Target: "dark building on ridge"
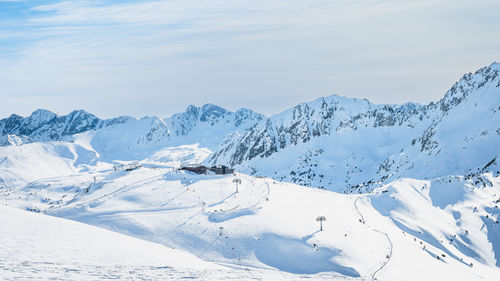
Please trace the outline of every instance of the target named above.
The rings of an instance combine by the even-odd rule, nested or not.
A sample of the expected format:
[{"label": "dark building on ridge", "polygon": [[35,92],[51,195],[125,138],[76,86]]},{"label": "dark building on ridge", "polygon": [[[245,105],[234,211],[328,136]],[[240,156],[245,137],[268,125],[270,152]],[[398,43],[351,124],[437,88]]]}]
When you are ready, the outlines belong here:
[{"label": "dark building on ridge", "polygon": [[198,166],[183,166],[179,169],[181,170],[185,170],[199,174],[206,174],[208,170],[209,171],[213,172],[220,175],[226,174],[230,174],[234,173],[234,169],[232,169],[224,165],[214,166],[209,168],[205,166],[201,165]]}]

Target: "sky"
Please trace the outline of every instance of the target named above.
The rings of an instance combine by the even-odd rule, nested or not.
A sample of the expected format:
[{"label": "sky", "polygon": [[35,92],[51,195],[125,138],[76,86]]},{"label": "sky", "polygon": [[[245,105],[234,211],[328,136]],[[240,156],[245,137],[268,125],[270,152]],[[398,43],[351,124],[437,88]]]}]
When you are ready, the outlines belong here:
[{"label": "sky", "polygon": [[348,97],[365,98],[375,103],[431,102],[439,100],[460,76],[500,60],[500,0],[422,0],[418,1],[396,0],[302,0],[231,0],[108,1],[104,0],[76,1],[0,0],[0,119],[14,113],[25,116],[40,107],[62,114],[78,109],[84,109],[103,118],[115,117],[121,115],[166,117],[183,110],[190,104],[200,106],[206,103],[213,103],[232,110],[244,107],[269,115],[282,111],[299,103],[334,94]]}]

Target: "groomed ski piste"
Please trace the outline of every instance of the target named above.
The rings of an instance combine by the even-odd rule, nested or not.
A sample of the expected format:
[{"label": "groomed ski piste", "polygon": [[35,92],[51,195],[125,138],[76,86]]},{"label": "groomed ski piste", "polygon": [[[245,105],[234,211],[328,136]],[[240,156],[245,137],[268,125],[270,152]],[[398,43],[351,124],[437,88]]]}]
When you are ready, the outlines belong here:
[{"label": "groomed ski piste", "polygon": [[[465,176],[448,176],[430,180],[400,179],[365,194],[343,194],[237,173],[233,175],[200,175],[178,169],[180,160],[194,159],[206,152],[190,146],[166,149],[172,157],[163,162],[151,160],[113,164],[92,161],[91,153],[78,144],[67,142],[47,142],[1,148],[3,186],[0,190],[0,203],[9,207],[1,207],[0,242],[0,276],[7,280],[21,279],[44,280],[52,278],[69,280],[112,279],[156,280],[191,278],[206,280],[296,280],[306,278],[314,280],[497,280],[500,276],[500,230],[498,222],[500,199],[500,177],[490,172]],[[324,231],[319,230],[318,216],[325,216]],[[234,181],[237,177],[241,181],[237,193]]]}]

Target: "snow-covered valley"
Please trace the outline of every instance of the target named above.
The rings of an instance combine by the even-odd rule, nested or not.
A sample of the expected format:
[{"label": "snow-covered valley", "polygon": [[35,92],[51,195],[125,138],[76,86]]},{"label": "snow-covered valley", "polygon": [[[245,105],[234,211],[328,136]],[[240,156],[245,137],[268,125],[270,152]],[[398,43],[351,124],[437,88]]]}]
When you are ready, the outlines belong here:
[{"label": "snow-covered valley", "polygon": [[[500,173],[498,159],[500,152],[500,64],[493,64],[473,74],[466,74],[439,102],[426,105],[374,105],[367,101],[331,96],[307,103],[270,117],[245,109],[231,112],[214,105],[190,106],[186,111],[167,118],[147,117],[140,119],[125,117],[103,120],[81,110],[61,117],[40,109],[28,117],[12,116],[0,121],[0,205],[0,279],[132,279],[157,280],[191,278],[206,280],[292,280],[306,278],[316,280],[494,280],[500,279]],[[178,169],[184,165],[208,165],[223,164],[237,168],[234,175],[198,174]],[[327,219],[318,223],[319,216]]]}]

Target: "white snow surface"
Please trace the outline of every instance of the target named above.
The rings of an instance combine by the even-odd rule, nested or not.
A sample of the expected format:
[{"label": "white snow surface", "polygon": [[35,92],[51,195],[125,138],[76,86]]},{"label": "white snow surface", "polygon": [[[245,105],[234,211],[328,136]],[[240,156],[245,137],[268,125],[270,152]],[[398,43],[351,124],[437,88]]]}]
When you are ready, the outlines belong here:
[{"label": "white snow surface", "polygon": [[[174,268],[188,272],[194,270],[198,271],[223,269],[222,267],[201,260],[193,255],[181,250],[172,249],[155,243],[149,242],[96,227],[68,220],[6,207],[0,206],[1,233],[0,240],[0,270],[2,278],[23,278],[32,280],[44,277],[49,277],[69,279],[70,276],[80,277],[78,273],[87,274],[89,278],[102,276],[108,270],[115,271],[114,275],[121,275],[120,267],[157,269],[162,268]],[[52,272],[42,272],[47,269]]]},{"label": "white snow surface", "polygon": [[[0,121],[1,140],[0,145],[0,205],[0,251],[0,279],[65,280],[125,279],[132,280],[175,280],[189,278],[208,280],[302,280],[500,280],[500,172],[499,168],[500,140],[499,116],[500,106],[500,64],[493,64],[473,74],[467,74],[436,104],[375,105],[366,101],[333,96],[302,104],[269,118],[244,108],[233,113],[211,104],[200,107],[191,106],[183,113],[164,119],[146,117],[138,120],[128,116],[104,121],[81,110],[62,117],[41,109],[26,118],[14,115]],[[235,163],[238,172],[230,175],[201,175],[179,170],[182,165],[200,163]],[[319,231],[318,216],[324,216],[323,231]],[[235,179],[241,180],[236,193]]]},{"label": "white snow surface", "polygon": [[[355,195],[340,194],[242,174],[230,175],[199,175],[167,167],[146,165],[130,171],[108,167],[32,181],[23,187],[0,188],[0,202],[6,205],[85,223],[156,243],[158,255],[166,255],[163,246],[188,252],[200,259],[227,268],[209,270],[199,269],[195,261],[186,263],[187,271],[181,268],[182,264],[167,265],[178,253],[169,251],[170,258],[161,258],[154,266],[171,266],[174,271],[171,275],[131,262],[136,271],[157,280],[166,275],[177,279],[184,273],[204,279],[216,279],[223,276],[239,279],[292,279],[305,277],[314,279],[393,280],[496,280],[500,275],[500,229],[498,223],[500,195],[500,178],[488,173],[468,178],[461,176],[450,176],[432,180],[401,179],[367,194]],[[50,259],[52,252],[45,246],[24,247],[24,239],[33,239],[32,243],[47,243],[43,237],[34,233],[21,236],[13,234],[8,242],[2,242],[3,247],[10,245],[19,252],[16,266],[22,267],[20,260],[40,262],[44,259],[58,264],[57,268],[38,267],[39,276],[54,276],[44,271],[58,272],[68,264],[64,258]],[[59,231],[71,234],[74,228],[83,226],[73,222],[4,208],[8,213],[23,214],[33,220],[55,220]],[[88,275],[80,266],[95,266],[101,259],[105,264],[108,259],[99,257],[93,263],[83,253],[81,260],[69,253],[80,265],[72,267],[80,273],[71,275],[81,278]],[[14,219],[1,232],[27,232],[26,228],[35,223],[19,224],[22,219]],[[139,251],[142,246],[145,256],[155,247],[138,245],[124,251]],[[320,232],[316,216],[325,216],[324,230]],[[58,252],[71,251],[72,243],[62,244]],[[234,178],[240,178],[239,192],[235,192]],[[121,272],[120,278],[135,275]],[[111,269],[114,263],[109,262],[104,268]],[[104,238],[99,243],[107,244],[108,238]],[[106,278],[105,269],[100,276]],[[28,265],[37,268],[34,262]]]},{"label": "white snow surface", "polygon": [[[146,241],[93,226],[73,221],[25,211],[0,205],[0,232],[0,280],[168,280],[192,279],[211,280],[238,280],[251,279],[290,280],[294,278],[292,275],[274,270],[246,270],[235,265],[221,265],[205,261],[185,251]],[[328,280],[330,276],[318,275],[318,279]]]}]

